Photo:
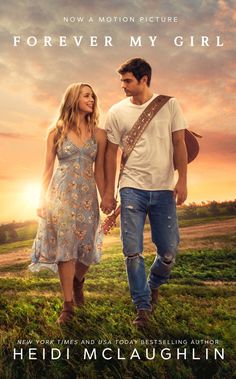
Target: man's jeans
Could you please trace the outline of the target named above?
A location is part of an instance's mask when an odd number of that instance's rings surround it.
[[[171,270],[175,261],[179,239],[178,225],[176,213],[176,205],[172,190],[148,191],[125,187],[120,190],[121,202],[121,236],[123,244],[123,252],[126,258],[126,266],[130,291],[132,299],[137,309],[151,309],[150,300],[151,289],[156,289],[162,284],[166,283],[170,276]],[[148,214],[151,228],[152,240],[157,248],[158,253],[151,267],[148,282],[146,276],[143,254],[143,234],[145,221]]]

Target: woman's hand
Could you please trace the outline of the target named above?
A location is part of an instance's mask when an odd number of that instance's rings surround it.
[[[100,204],[100,207],[103,212],[104,213],[108,215],[109,214],[116,209],[117,203],[116,199],[112,196],[108,196],[105,194]]]
[[[37,211],[37,216],[43,218],[47,217],[46,216],[46,206],[42,206],[38,208]]]
[[[45,196],[41,193],[40,199],[39,201],[39,205],[37,209],[37,216],[43,218],[47,217],[46,216],[46,203]]]

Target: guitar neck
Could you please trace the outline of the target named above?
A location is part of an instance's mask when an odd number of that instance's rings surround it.
[[[120,206],[118,206],[113,213],[113,217],[114,215],[116,219],[119,215],[120,213]]]

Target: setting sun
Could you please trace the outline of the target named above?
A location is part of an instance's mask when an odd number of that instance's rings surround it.
[[[25,188],[22,194],[22,198],[24,205],[30,208],[34,209],[38,207],[39,198],[40,192],[40,184],[38,183],[28,183]]]

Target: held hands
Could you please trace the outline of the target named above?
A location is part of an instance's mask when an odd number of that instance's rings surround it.
[[[179,179],[176,184],[175,188],[174,189],[174,196],[177,205],[181,205],[187,198],[187,189],[186,180],[182,181]]]
[[[117,203],[116,199],[112,196],[108,195],[105,194],[102,199],[101,204],[100,202],[100,207],[103,212],[104,213],[108,215],[109,214],[114,210],[116,209]]]

